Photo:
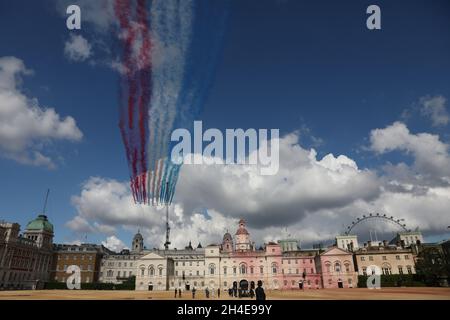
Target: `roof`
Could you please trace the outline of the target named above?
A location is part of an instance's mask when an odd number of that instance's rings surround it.
[[[232,237],[230,233],[228,232],[226,232],[223,237],[223,241],[228,240],[232,241]]]
[[[249,233],[246,228],[239,228],[236,233],[236,235],[239,235],[244,234],[249,235]]]
[[[28,231],[37,230],[41,231],[41,230],[53,233],[53,226],[48,220],[46,215],[41,214],[35,219],[31,221],[27,224],[26,229]]]

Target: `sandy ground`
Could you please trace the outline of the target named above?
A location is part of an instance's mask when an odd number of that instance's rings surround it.
[[[331,300],[336,299],[375,300],[384,299],[393,300],[397,299],[418,300],[426,300],[430,299],[441,300],[450,300],[450,288],[383,288],[379,290],[359,289],[328,289],[297,291],[266,291],[267,300],[278,300],[282,299],[291,300],[311,300],[324,299]],[[155,300],[173,299],[174,292],[165,291],[161,292],[119,291],[67,290],[44,290],[42,291],[0,291],[0,300],[77,300],[81,299],[86,300]],[[222,294],[220,300],[243,300],[245,299],[231,298],[226,294]],[[204,293],[197,291],[196,296],[196,300],[206,299]],[[192,294],[184,292],[181,299],[192,299]]]

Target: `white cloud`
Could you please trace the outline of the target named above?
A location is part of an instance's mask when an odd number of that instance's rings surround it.
[[[371,144],[370,149],[379,154],[384,154],[393,151],[400,151],[410,155],[414,158],[414,163],[412,169],[415,171],[411,174],[417,175],[420,179],[448,184],[450,173],[450,164],[449,145],[441,141],[438,135],[426,133],[421,133],[415,134],[411,133],[405,124],[401,122],[396,122],[391,125],[382,129],[376,129],[371,131],[370,140]]]
[[[182,170],[175,199],[175,203],[171,208],[172,242],[179,247],[185,245],[190,238],[195,244],[199,241],[203,243],[218,242],[227,228],[233,231],[239,218],[244,217],[255,230],[255,239],[261,240],[268,235],[261,231],[274,227],[279,228],[300,223],[306,217],[315,212],[348,206],[353,202],[362,199],[368,201],[378,197],[380,184],[376,175],[368,170],[360,170],[353,160],[343,155],[336,157],[330,154],[318,161],[315,150],[305,150],[298,145],[296,135],[289,135],[280,140],[280,170],[276,176],[259,176],[257,166],[233,165],[229,166],[185,165]],[[73,230],[89,230],[83,223],[89,221],[93,229],[96,223],[113,226],[123,226],[131,230],[141,227],[149,243],[158,246],[162,244],[164,232],[164,208],[133,204],[128,182],[120,182],[110,179],[93,177],[84,184],[80,195],[73,197],[72,201],[77,211],[77,216],[67,224]],[[204,207],[208,208],[208,217],[201,213]]]
[[[128,247],[124,244],[122,240],[113,235],[114,236],[107,237],[106,241],[102,241],[102,245],[110,250],[114,251],[115,252],[119,252],[123,250],[124,249],[128,249]]]
[[[443,126],[447,125],[450,121],[450,116],[446,109],[446,98],[441,95],[437,96],[428,96],[420,98],[421,110],[422,114],[428,117],[432,120],[432,125],[437,127],[438,126]]]
[[[77,126],[75,120],[69,116],[63,119],[56,112],[53,108],[46,108],[39,106],[37,98],[29,98],[21,91],[21,75],[31,75],[32,71],[26,68],[23,61],[14,57],[0,57],[0,150],[3,157],[10,158],[24,164],[54,168],[55,164],[49,156],[43,154],[42,150],[45,145],[55,140],[59,140],[80,141],[83,135]]]
[[[70,38],[65,42],[65,46],[64,51],[65,55],[69,60],[78,62],[82,62],[88,59],[92,54],[92,46],[83,36],[79,35],[70,34]]]

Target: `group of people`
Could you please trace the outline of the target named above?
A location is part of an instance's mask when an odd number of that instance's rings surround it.
[[[257,288],[254,290],[251,288],[249,292],[249,295],[252,300],[255,296],[257,300],[266,300],[266,296],[264,290],[262,286],[262,282],[260,279],[257,284]],[[210,290],[207,286],[205,289],[205,296],[208,300],[210,297],[214,299],[216,290],[213,288]],[[228,291],[230,297],[237,297],[238,288],[229,288]],[[180,288],[176,288],[175,291],[175,298],[181,298],[182,296],[182,289]],[[195,287],[193,287],[191,291],[192,293],[192,299],[195,299],[196,291],[197,291]],[[220,289],[217,289],[217,298],[221,299],[220,298],[220,293],[221,295]],[[239,297],[243,296],[242,295],[242,290],[239,290]]]

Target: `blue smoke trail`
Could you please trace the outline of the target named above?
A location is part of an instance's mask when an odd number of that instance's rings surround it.
[[[213,79],[221,50],[229,11],[230,0],[210,0],[206,1],[184,0],[159,0],[152,3],[152,19],[151,26],[154,48],[152,56],[154,63],[152,67],[152,80],[153,86],[149,122],[149,133],[150,137],[148,142],[149,170],[148,184],[151,198],[158,203],[169,204],[173,201],[176,186],[181,166],[170,161],[170,153],[175,143],[170,141],[170,135],[175,128],[185,128],[192,132],[193,128],[193,122],[198,116],[202,109]],[[163,158],[164,165],[157,168],[157,162]]]

